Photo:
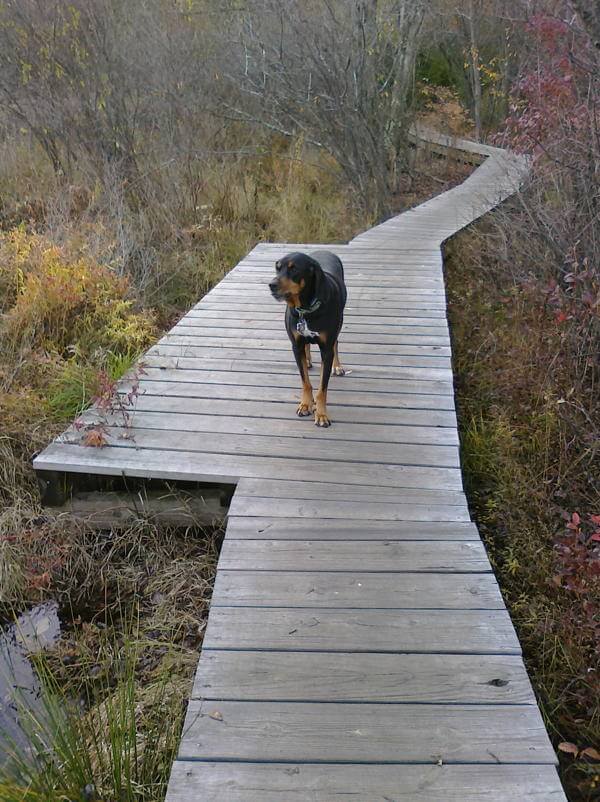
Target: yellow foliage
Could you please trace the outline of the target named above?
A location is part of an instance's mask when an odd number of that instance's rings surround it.
[[[84,255],[72,255],[43,237],[16,229],[0,236],[0,289],[5,300],[4,336],[13,347],[42,348],[50,352],[63,353],[76,347],[79,353],[89,355],[98,349],[111,349],[115,351],[137,351],[148,345],[155,334],[155,315],[145,310],[143,315],[135,311],[129,297],[129,283],[108,267]]]

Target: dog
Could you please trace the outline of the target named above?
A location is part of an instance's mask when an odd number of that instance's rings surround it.
[[[330,427],[331,421],[327,412],[327,390],[330,374],[344,375],[345,371],[340,364],[338,350],[338,338],[342,325],[347,293],[342,262],[333,252],[321,250],[306,254],[293,251],[276,262],[276,276],[268,285],[275,300],[286,301],[285,324],[302,382],[302,394],[297,410],[297,416],[309,416],[314,410],[314,424],[320,427]],[[321,371],[319,387],[314,397],[308,371],[311,366],[310,357],[310,346],[313,342],[319,346],[321,357]]]

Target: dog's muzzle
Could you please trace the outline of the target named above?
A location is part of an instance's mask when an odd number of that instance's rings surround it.
[[[276,300],[282,300],[283,297],[279,289],[279,283],[277,278],[276,278],[269,282],[269,286],[271,293]]]

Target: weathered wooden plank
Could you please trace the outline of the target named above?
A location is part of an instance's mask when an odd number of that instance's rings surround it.
[[[218,324],[223,321],[234,321],[245,327],[247,321],[273,323],[275,327],[283,328],[283,317],[281,309],[256,311],[224,309],[220,310],[200,307],[193,308],[181,319],[193,320],[199,322],[204,322]],[[373,319],[378,325],[386,325],[392,327],[399,326],[428,327],[447,328],[447,322],[444,317],[408,316],[389,316],[379,316]],[[365,320],[365,316],[356,314],[352,315],[344,314],[344,325],[359,325],[368,326],[371,320]]]
[[[418,316],[420,318],[428,318],[433,320],[446,319],[446,308],[420,309],[415,313],[409,307],[403,308],[394,305],[394,310],[386,310],[382,305],[370,306],[366,304],[356,305],[350,300],[345,309],[345,319],[352,316],[357,317],[393,317],[396,313],[398,318]],[[236,301],[232,299],[222,300],[212,299],[205,296],[193,309],[199,311],[210,310],[247,311],[249,306],[240,299]],[[252,307],[257,314],[265,313],[283,316],[282,307],[277,307],[270,303]]]
[[[468,522],[470,519],[467,505],[448,505],[432,503],[425,499],[412,498],[403,501],[383,503],[379,500],[371,502],[364,500],[351,501],[347,500],[271,498],[245,497],[236,494],[229,509],[231,515],[281,518],[286,519],[309,519],[321,521],[324,527],[333,520],[394,521],[420,521],[433,522],[456,521]]]
[[[431,355],[450,356],[450,346],[438,345],[423,345],[410,343],[390,344],[377,344],[357,342],[355,343],[345,343],[343,350],[343,354],[379,354],[402,355]],[[218,342],[211,341],[212,346],[226,349],[227,347],[242,348],[247,347],[251,344],[255,349],[278,350],[284,350],[291,355],[291,348],[290,343],[278,338],[250,340],[241,334],[237,337],[218,338]],[[159,344],[168,343],[182,345],[200,345],[199,338],[192,335],[173,334],[169,333],[160,340]]]
[[[376,281],[365,278],[360,279],[347,272],[345,283],[349,292],[361,292],[365,289],[373,289],[377,288],[406,291],[413,295],[426,295],[430,289],[435,294],[442,294],[444,287],[441,276],[436,278],[427,275],[399,276],[384,278],[379,277]],[[247,272],[237,269],[229,272],[219,285],[223,287],[232,287],[244,292],[248,288],[263,288],[268,292],[268,283],[275,275],[275,270],[260,272]]]
[[[293,416],[300,396],[300,388],[288,387],[258,387],[250,385],[239,386],[235,384],[213,384],[180,381],[162,382],[142,379],[139,384],[139,392],[144,395],[157,395],[163,397],[195,398],[260,401],[267,405],[271,402],[287,401],[290,405],[290,415]],[[358,406],[393,409],[402,408],[406,409],[439,410],[453,411],[454,407],[454,398],[448,395],[405,393],[379,393],[367,391],[356,391],[348,389],[348,382],[344,385],[342,376],[339,382],[331,382],[328,393],[328,407],[331,418],[335,424],[336,416],[334,408],[338,405],[345,405],[354,408]],[[130,392],[132,385],[125,382],[120,385],[120,391],[125,394]]]
[[[261,352],[255,353],[249,361],[229,358],[229,352],[214,348],[212,358],[202,359],[189,355],[147,354],[143,363],[144,371],[149,368],[185,371],[190,370],[199,370],[204,372],[225,371],[231,373],[276,374],[294,377],[296,382],[300,383],[298,368],[291,354],[286,351],[275,352],[276,361],[264,360]],[[340,375],[331,381],[341,386],[348,385],[351,389],[355,380],[368,379],[382,381],[451,381],[453,376],[451,368],[425,364],[413,366],[360,365],[358,359],[354,359],[341,350],[339,355],[345,369],[345,380],[343,384],[339,383]],[[318,383],[322,360],[316,352],[313,365],[308,374]],[[186,378],[183,373],[177,378]]]
[[[373,287],[378,286],[404,286],[409,290],[418,285],[417,281],[421,277],[427,280],[425,286],[432,286],[439,289],[444,287],[444,279],[443,268],[441,264],[425,263],[421,267],[419,262],[414,263],[406,262],[402,263],[384,262],[379,263],[372,261],[367,262],[352,260],[345,255],[344,259],[345,281],[348,287],[361,286]],[[225,280],[245,281],[250,278],[250,283],[263,284],[268,290],[268,283],[276,275],[275,266],[275,260],[257,262],[242,262],[227,273]]]
[[[374,763],[441,763],[518,764],[539,763],[552,765],[557,762],[538,710],[531,705],[376,705],[246,702],[203,702],[192,700],[189,705],[179,752],[179,759],[199,757],[206,759]]]
[[[504,605],[495,580],[491,574],[449,574],[338,572],[271,572],[267,578],[262,571],[234,571],[218,570],[212,602],[213,607],[222,606],[292,607],[317,608],[321,607],[375,609],[402,610],[454,610],[454,619],[460,618],[456,610],[502,610]]]
[[[348,487],[345,483],[332,483],[324,481],[300,482],[277,480],[260,480],[242,479],[238,485],[236,494],[243,497],[274,498],[315,499],[361,501],[377,501],[381,503],[395,503],[412,500],[416,503],[441,503],[451,505],[466,505],[465,494],[447,491],[381,488],[369,485]]]
[[[184,379],[188,384],[211,384],[224,385],[233,384],[239,387],[253,386],[282,388],[289,387],[297,388],[300,382],[296,375],[279,372],[255,374],[250,372],[218,371],[185,369],[185,377],[182,369],[146,367],[140,383],[165,381],[180,382]],[[382,377],[364,378],[358,376],[336,377],[332,384],[338,392],[343,390],[367,392],[382,394],[404,393],[430,395],[452,395],[452,385],[450,381],[407,378],[412,368],[398,370],[406,370],[407,379],[386,379]]]
[[[391,312],[392,308],[416,309],[446,309],[445,298],[441,295],[431,298],[427,295],[420,295],[401,293],[394,295],[373,291],[368,294],[362,294],[354,293],[351,299],[350,308],[365,302],[368,307],[380,308],[380,301],[387,301]],[[257,291],[253,292],[244,292],[243,296],[246,300],[246,309],[250,303],[259,307],[264,306],[272,308],[276,301]],[[207,296],[212,300],[223,300],[242,297],[238,290],[217,285]]]
[[[442,306],[445,304],[445,294],[442,284],[436,289],[412,287],[401,289],[373,286],[349,288],[353,303],[359,303],[364,300],[370,301],[382,299],[393,301],[402,300],[421,303],[428,299]],[[267,302],[271,305],[278,303],[273,297],[265,283],[264,287],[259,284],[251,283],[247,284],[230,281],[222,281],[206,294],[210,297],[220,296],[225,297],[232,296]]]
[[[316,540],[252,540],[240,541],[226,539],[222,547],[219,562],[219,570],[247,570],[249,566],[261,571],[301,571],[422,572],[451,573],[492,572],[483,543],[458,541],[442,543],[438,541],[368,541],[342,540],[323,542]]]
[[[208,397],[210,398],[163,396],[146,393],[136,399],[133,415],[140,411],[181,413],[217,416],[238,416],[252,418],[282,419],[287,422],[295,420],[292,393],[282,402],[269,400],[269,402]],[[445,410],[415,409],[399,407],[381,408],[374,407],[342,405],[336,405],[335,419],[336,423],[355,423],[359,425],[385,425],[388,429],[397,426],[417,426],[425,429],[450,430],[453,437],[456,431],[456,418],[454,412]],[[449,435],[443,431],[439,443],[445,443]],[[390,436],[393,442],[397,440],[397,436],[392,432]],[[459,442],[453,439],[452,443]]]
[[[505,610],[372,610],[320,608],[221,607],[212,605],[203,645],[203,649],[306,652],[449,654],[491,654],[520,655],[520,647],[508,615]]]
[[[277,367],[271,367],[272,371],[284,365],[292,365],[292,352],[287,349],[256,349],[252,347],[223,349],[219,346],[209,345],[174,345],[167,343],[161,343],[149,349],[143,360],[153,354],[172,357],[193,357],[204,360],[210,368],[215,361],[222,362],[226,360],[233,362],[241,361],[246,362],[276,363]],[[426,354],[417,356],[403,355],[350,354],[345,351],[341,355],[350,370],[375,367],[385,369],[392,367],[427,367],[451,369],[450,357]],[[319,350],[313,348],[311,352],[316,374],[317,366],[321,363]]]
[[[296,416],[292,417],[287,405],[285,420],[269,418],[265,415],[261,418],[230,415],[194,414],[180,412],[172,409],[165,412],[146,412],[139,408],[132,413],[131,422],[134,428],[174,431],[278,436],[323,441],[318,427],[307,427],[306,422]],[[434,447],[445,446],[458,446],[457,432],[451,428],[416,426],[388,426],[377,424],[346,423],[338,420],[335,427],[330,427],[328,439],[349,442],[422,444]],[[122,415],[116,413],[112,415],[104,414],[92,409],[79,417],[82,423],[102,421],[110,426],[123,425]]]
[[[254,374],[265,374],[271,378],[277,370],[277,375],[291,375],[298,382],[298,367],[289,357],[275,367],[258,359],[259,354],[254,354],[253,361],[242,361],[222,359],[206,360],[191,356],[167,356],[149,352],[143,359],[145,374],[149,373],[148,369],[191,371],[194,379],[198,370],[203,377],[206,373],[226,372],[245,375],[250,371]],[[379,385],[383,388],[390,382],[399,381],[452,381],[452,369],[423,365],[414,367],[366,366],[359,368],[355,366],[347,374],[348,380],[354,383],[356,379],[370,379],[387,383]],[[315,376],[319,375],[315,369]]]
[[[302,540],[306,539],[335,540],[379,540],[384,539],[389,541],[400,540],[480,540],[474,523],[450,522],[439,523],[423,522],[342,521],[331,520],[324,525],[318,521],[311,520],[293,521],[282,519],[263,517],[252,518],[228,516],[227,537],[237,540],[276,539]]]
[[[258,242],[252,250],[250,254],[273,253],[280,253],[284,255],[294,250],[298,250],[305,248],[313,250],[322,249],[328,249],[336,253],[343,254],[347,249],[357,253],[363,252],[364,248],[360,244],[354,245],[350,242],[342,242],[316,243],[280,242],[275,243],[269,242]],[[431,246],[424,246],[419,249],[400,248],[401,251],[415,250],[421,253],[427,252],[431,252]],[[392,249],[394,255],[397,249]]]
[[[340,344],[344,343],[401,344],[405,342],[409,344],[435,345],[448,346],[449,336],[445,331],[439,334],[424,334],[422,328],[415,327],[404,332],[397,330],[392,334],[363,333],[355,334],[343,328],[339,338]],[[242,327],[226,328],[211,327],[201,328],[194,326],[188,326],[181,322],[171,330],[174,335],[180,335],[202,339],[218,340],[222,338],[229,339],[244,336],[247,342],[252,342],[252,335]],[[255,336],[262,341],[269,333],[257,328]],[[286,337],[282,326],[281,330],[277,335],[284,342]]]
[[[403,286],[412,287],[418,284],[418,279],[422,277],[426,280],[425,286],[434,286],[438,288],[444,286],[443,271],[440,265],[425,266],[421,268],[414,265],[379,266],[375,263],[365,264],[357,264],[346,259],[345,272],[345,279],[347,286]],[[259,263],[240,263],[227,273],[225,280],[231,279],[244,281],[248,278],[251,283],[262,283],[266,285],[275,275],[274,261]]]
[[[178,761],[174,764],[166,802],[196,802],[200,788],[203,802],[567,802],[555,768],[548,765],[362,765],[358,766],[313,764],[198,762]]]
[[[242,323],[231,319],[223,319],[219,321],[186,316],[179,321],[177,328],[185,327],[199,330],[202,335],[211,336],[216,332],[222,330],[230,332],[232,328],[236,331],[246,332],[250,336],[252,331],[271,331],[280,336],[287,338],[282,319],[264,320],[249,320]],[[372,322],[366,321],[362,323],[345,323],[341,339],[349,341],[352,334],[384,334],[392,336],[431,336],[448,337],[448,329],[446,325],[432,326],[421,325],[417,326],[394,324],[379,324],[376,320]]]
[[[426,703],[467,704],[535,704],[535,698],[521,656],[511,655],[401,654],[233,651],[204,649],[199,663],[192,694],[193,699],[227,699],[241,701],[333,702]]]
[[[269,458],[286,457],[291,454],[298,455],[307,460],[315,459],[338,462],[379,464],[383,461],[391,465],[410,465],[458,470],[459,464],[458,451],[455,446],[430,446],[399,443],[364,443],[359,447],[352,441],[329,439],[327,449],[323,449],[323,440],[306,438],[300,447],[295,438],[265,436],[181,431],[167,431],[141,428],[134,419],[126,440],[122,438],[123,426],[105,426],[104,435],[108,444],[124,449],[147,450],[157,450],[165,452],[195,452],[199,455],[213,453],[227,455],[261,456]],[[62,441],[81,445],[85,436],[84,430],[73,430],[62,436]],[[262,511],[255,514],[266,514]]]
[[[363,463],[341,463],[294,458],[290,459],[208,453],[133,449],[110,446],[99,448],[89,448],[61,443],[53,443],[34,459],[34,469],[41,470],[94,473],[100,475],[118,475],[237,484],[240,478],[276,478],[311,481],[317,472],[321,472],[334,482],[363,485],[370,482],[384,486],[461,490],[461,473],[455,469],[397,465],[383,465]]]

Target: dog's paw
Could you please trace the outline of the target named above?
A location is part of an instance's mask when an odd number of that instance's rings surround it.
[[[341,366],[336,366],[332,371],[332,375],[343,376],[347,373],[346,372],[345,369]]]
[[[312,414],[312,405],[304,403],[305,402],[300,402],[297,408],[296,413],[299,417],[304,417],[308,416]]]
[[[315,413],[315,417],[314,422],[316,426],[324,428],[331,426],[331,421],[327,415],[323,413]]]
[[[307,369],[312,369],[313,365],[312,361],[308,360],[310,361],[307,361]]]

